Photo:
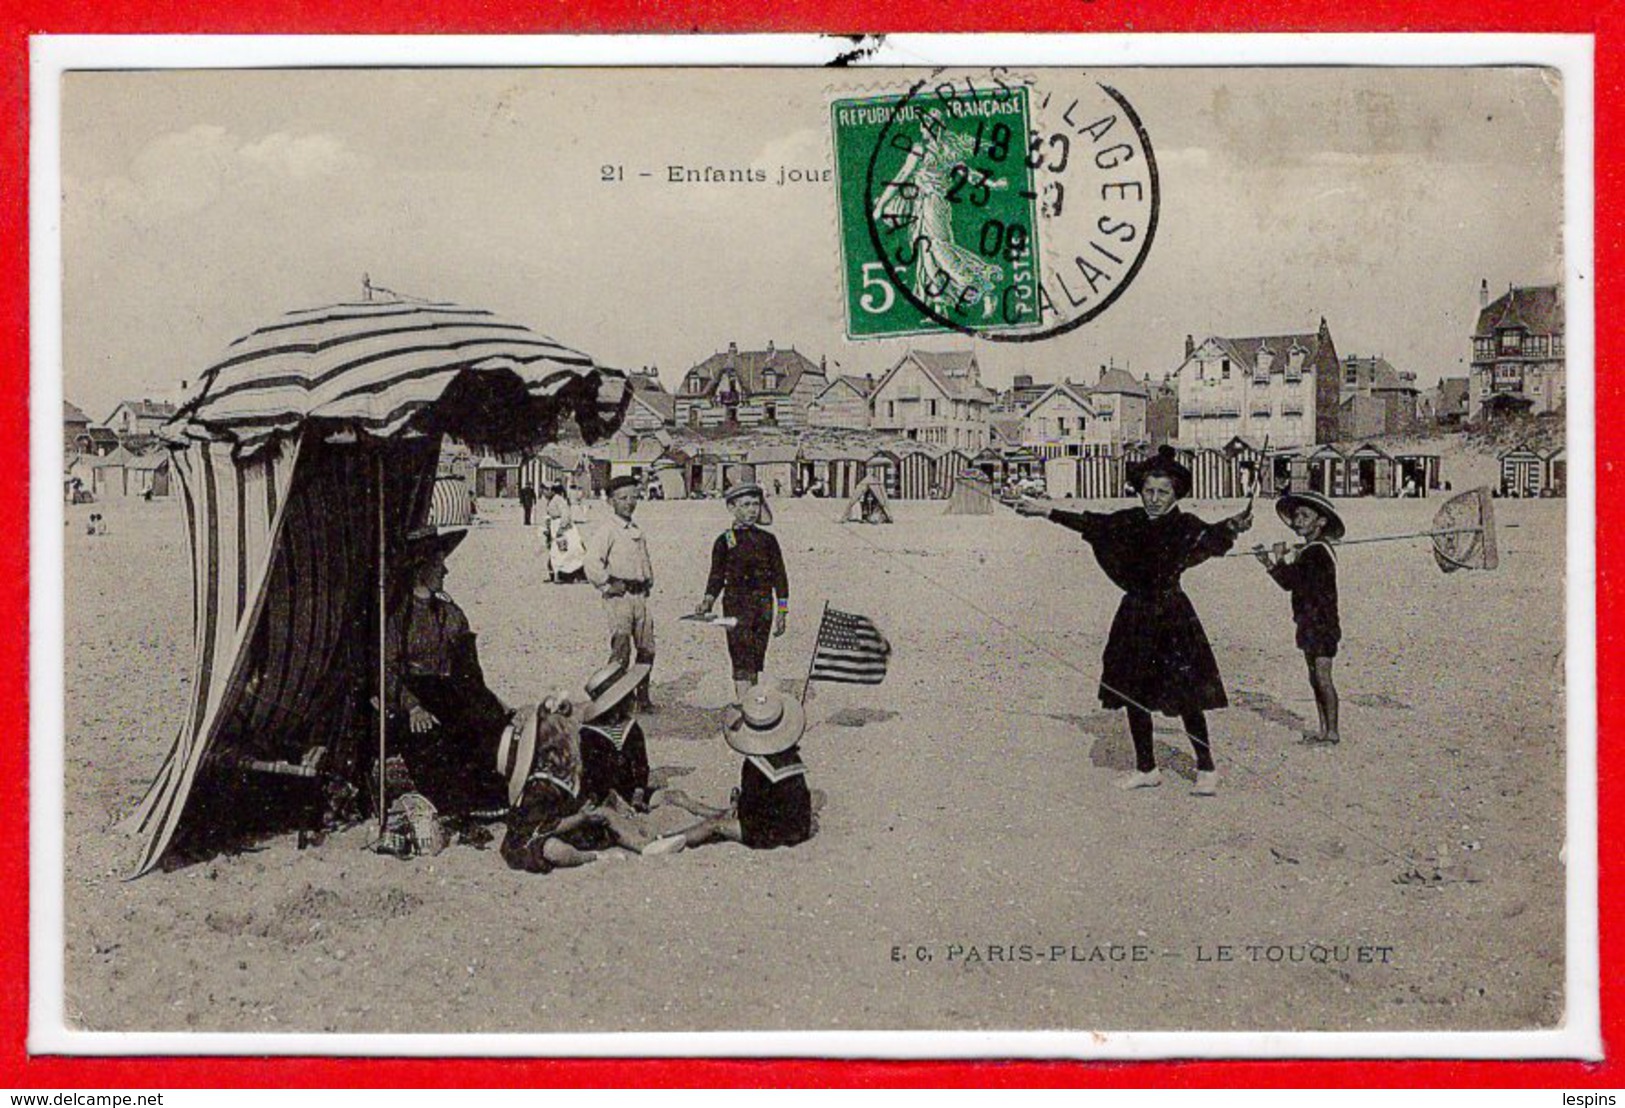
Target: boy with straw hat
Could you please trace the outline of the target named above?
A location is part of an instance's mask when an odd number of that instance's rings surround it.
[[[1303,653],[1319,716],[1319,734],[1305,733],[1304,742],[1334,744],[1340,741],[1338,722],[1339,701],[1333,678],[1333,662],[1341,639],[1334,544],[1345,535],[1345,525],[1327,497],[1311,491],[1284,494],[1276,503],[1277,514],[1304,542],[1290,551],[1280,542],[1271,550],[1260,545],[1253,548],[1254,555],[1280,587],[1289,592],[1296,629],[1296,644]]]

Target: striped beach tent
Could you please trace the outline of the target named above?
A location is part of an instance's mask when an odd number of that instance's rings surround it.
[[[230,345],[164,430],[184,507],[193,573],[194,644],[189,707],[167,756],[128,826],[142,838],[133,876],[148,872],[169,857],[213,850],[225,839],[289,827],[285,783],[242,771],[245,764],[302,766],[320,750],[330,771],[362,781],[372,763],[365,752],[366,720],[381,675],[381,609],[392,585],[387,568],[414,530],[436,519],[436,469],[443,435],[487,451],[531,450],[547,443],[565,413],[593,440],[616,428],[631,396],[624,376],[525,327],[450,304],[369,300],[289,313]]]
[[[1086,499],[1114,499],[1123,497],[1126,493],[1124,461],[1121,457],[1095,454],[1078,459],[1078,497]]]
[[[885,490],[888,497],[895,498],[899,497],[899,458],[891,452],[883,449],[875,451],[864,460],[864,476],[879,484]]]
[[[935,482],[939,490],[939,497],[946,499],[951,495],[960,475],[971,467],[970,456],[958,450],[949,450],[936,458],[935,469]]]

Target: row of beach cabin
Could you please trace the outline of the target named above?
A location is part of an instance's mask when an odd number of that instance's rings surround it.
[[[770,495],[849,497],[865,478],[875,480],[894,500],[947,499],[962,473],[979,472],[997,488],[1042,479],[1050,497],[1112,500],[1130,495],[1126,479],[1128,467],[1152,452],[1145,444],[1116,452],[1050,457],[1022,448],[987,449],[974,453],[917,445],[865,451],[836,446],[774,446],[745,451],[688,453],[650,437],[619,449],[550,447],[532,459],[480,460],[474,486],[479,496],[515,496],[527,484],[536,489],[564,483],[587,495],[600,495],[612,479],[625,475],[641,480],[652,494],[672,499],[717,495],[746,480],[760,483]],[[1371,442],[1349,450],[1330,445],[1307,449],[1264,451],[1240,438],[1222,448],[1178,451],[1194,478],[1193,496],[1201,500],[1245,497],[1256,481],[1260,495],[1275,495],[1290,488],[1315,490],[1331,497],[1423,497],[1442,488],[1439,455],[1420,452],[1390,452]]]

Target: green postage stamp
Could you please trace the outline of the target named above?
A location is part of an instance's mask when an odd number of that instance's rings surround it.
[[[850,338],[880,338],[957,329],[970,332],[1013,331],[1041,324],[1037,264],[1037,193],[1029,157],[1029,90],[1024,86],[976,87],[967,83],[926,91],[837,100],[832,107],[847,332]]]

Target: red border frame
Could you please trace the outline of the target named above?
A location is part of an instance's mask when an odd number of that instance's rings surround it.
[[[1622,658],[1621,608],[1608,585],[1624,567],[1625,509],[1603,493],[1613,484],[1604,460],[1622,441],[1615,419],[1625,415],[1625,388],[1609,371],[1625,329],[1625,311],[1612,315],[1613,270],[1625,263],[1624,189],[1625,13],[1619,0],[1367,0],[1356,10],[1335,12],[1322,0],[1235,0],[1194,11],[1187,0],[1084,0],[1036,15],[1024,0],[986,0],[961,7],[917,0],[880,6],[871,0],[790,0],[768,15],[755,0],[659,0],[597,0],[540,14],[533,0],[481,0],[452,15],[400,0],[325,6],[294,0],[213,0],[190,11],[161,0],[8,0],[0,16],[0,380],[7,384],[0,411],[0,519],[28,519],[28,248],[29,34],[41,33],[453,33],[818,31],[833,28],[903,31],[1345,31],[1501,31],[1590,33],[1596,35],[1596,373],[1598,673],[1611,673]],[[1617,1087],[1625,1085],[1625,1064],[1558,1062],[1198,1062],[1176,1063],[767,1061],[727,1060],[452,1060],[200,1058],[118,1059],[29,1058],[25,1046],[28,1011],[29,897],[0,896],[0,1086],[15,1088],[359,1087],[718,1086],[1224,1087]],[[14,723],[0,747],[0,810],[11,815],[0,827],[0,888],[28,890],[27,789],[28,529],[14,523],[0,542],[0,608],[19,617],[0,631],[0,718]],[[1625,688],[1599,680],[1599,898],[1604,1046],[1621,1043],[1625,925],[1625,829],[1614,807],[1625,781]]]

